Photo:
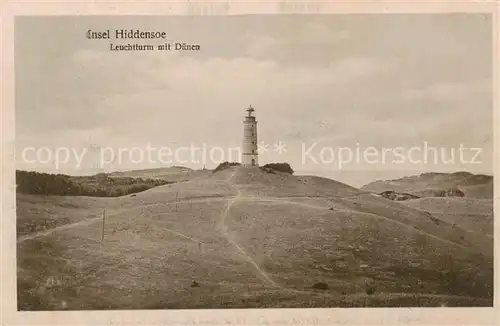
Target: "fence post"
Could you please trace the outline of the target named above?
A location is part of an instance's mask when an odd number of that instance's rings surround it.
[[[105,207],[103,210],[102,228],[102,230],[101,243],[104,239],[105,223],[105,215],[106,217]]]

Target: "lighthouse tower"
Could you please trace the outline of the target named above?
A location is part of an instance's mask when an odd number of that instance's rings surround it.
[[[257,138],[257,122],[255,117],[253,114],[255,110],[251,105],[245,110],[249,113],[245,117],[243,122],[244,126],[244,130],[242,152],[242,166],[258,166]]]

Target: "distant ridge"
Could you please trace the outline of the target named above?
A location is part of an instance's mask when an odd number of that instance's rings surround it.
[[[406,193],[422,197],[439,197],[451,193],[462,192],[466,197],[483,198],[493,198],[493,176],[481,174],[473,174],[469,172],[460,171],[452,173],[423,173],[418,175],[383,181],[381,180],[370,183],[360,188],[363,191],[368,191],[377,193],[381,193],[387,191],[392,191],[400,193]]]
[[[20,193],[41,195],[78,196],[117,197],[144,191],[151,188],[172,183],[166,180],[145,178],[117,177],[119,178],[110,177],[106,174],[102,173],[90,176],[72,176],[61,174],[52,174],[29,171],[16,170],[16,192]]]
[[[155,173],[161,173],[185,171],[195,171],[192,169],[187,167],[179,166],[172,166],[170,167],[153,168],[149,169],[142,169],[123,171],[115,171],[108,174],[111,176],[119,176],[133,174]]]
[[[179,166],[170,166],[172,167],[167,167],[147,169],[136,170],[126,171],[120,171],[112,172],[108,174],[111,177],[123,177],[142,178],[157,179],[161,179],[174,182],[183,181],[187,181],[197,177],[203,176],[212,170],[195,170],[187,167]]]

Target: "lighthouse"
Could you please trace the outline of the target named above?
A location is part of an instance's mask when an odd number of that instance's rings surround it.
[[[242,166],[258,166],[257,138],[257,122],[254,113],[255,109],[251,106],[246,109],[247,113],[243,122],[244,126],[243,142],[242,151]]]

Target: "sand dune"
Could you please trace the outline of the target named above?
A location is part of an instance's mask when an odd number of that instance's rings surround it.
[[[453,189],[458,189],[464,193],[466,197],[483,198],[493,198],[493,176],[479,174],[477,175],[466,172],[457,172],[455,173],[424,173],[420,175],[385,181],[376,181],[361,187],[361,190],[379,193],[390,190],[402,193],[408,193],[424,197],[433,196],[432,193],[438,193],[444,190]]]
[[[423,199],[410,205],[385,199],[332,180],[316,177],[266,173],[257,168],[233,167],[183,182],[153,188],[133,196],[111,198],[18,196],[18,225],[48,220],[55,221],[44,225],[49,229],[23,229],[18,241],[19,310],[85,309],[298,307],[377,306],[429,306],[492,305],[493,259],[491,238],[479,239],[465,219],[451,220],[451,209],[465,214],[488,215],[490,202],[485,201],[475,208],[477,201],[434,204]],[[329,289],[315,290],[313,285],[319,282],[327,284]],[[101,213],[106,208],[103,242]],[[194,279],[200,287],[190,287]],[[436,209],[427,212],[429,205]]]

